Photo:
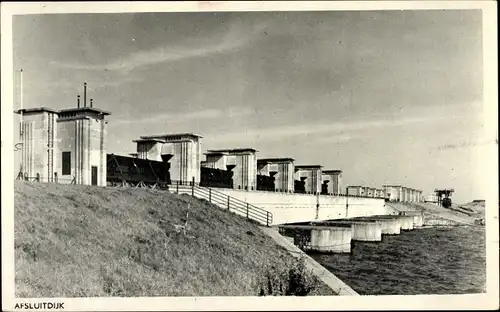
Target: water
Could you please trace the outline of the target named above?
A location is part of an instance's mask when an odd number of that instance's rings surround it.
[[[480,293],[485,291],[486,275],[485,227],[469,226],[459,227],[441,227],[416,229],[409,232],[403,232],[399,235],[384,235],[382,242],[353,242],[353,248],[351,254],[309,254],[318,262],[341,279],[361,295],[405,295],[428,294],[453,294]]]

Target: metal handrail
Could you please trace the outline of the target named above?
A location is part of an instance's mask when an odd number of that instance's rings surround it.
[[[213,198],[224,200],[225,200],[229,197],[225,194],[221,192],[215,191],[214,190],[210,188],[206,190],[202,187],[195,186],[195,190],[196,190],[205,194],[203,195],[209,195]],[[246,205],[249,205],[254,209],[261,212],[267,212],[267,211],[263,209],[248,203],[236,198],[229,196],[231,198],[231,202],[234,206],[235,204],[246,207]]]
[[[178,193],[181,191],[191,193],[192,196],[198,196],[212,203],[222,206],[226,206],[229,211],[237,212],[246,216],[247,219],[251,219],[260,223],[265,223],[267,227],[272,224],[273,218],[272,213],[268,212],[268,211],[220,192],[213,190],[213,188],[201,186],[198,183],[175,181],[175,186],[171,188]]]

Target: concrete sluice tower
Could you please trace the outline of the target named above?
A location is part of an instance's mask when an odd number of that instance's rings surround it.
[[[43,107],[16,110],[15,113],[21,115],[22,119],[20,123],[21,159],[18,178],[38,178],[42,182],[52,182],[68,184],[72,183],[77,184],[106,186],[106,123],[105,117],[111,113],[93,107],[92,99],[90,99],[90,106],[87,106],[86,91],[86,84],[85,82],[83,107],[80,106],[80,96],[77,97],[77,107],[59,110]]]
[[[160,161],[164,160],[170,162],[170,176],[172,181],[178,181],[182,183],[190,182],[194,180],[195,183],[199,183],[201,175],[201,136],[190,133],[183,133],[179,134],[169,134],[146,136],[142,136],[138,139],[133,141],[137,144],[137,157],[141,159],[146,159]]]
[[[289,193],[294,193],[294,158],[266,158],[264,159],[257,159],[257,167],[259,174],[264,175],[270,176],[274,176],[275,180],[275,191]]]
[[[232,170],[233,174],[233,189],[252,190],[257,190],[257,158],[256,156],[257,150],[250,148],[237,148],[235,149],[225,149],[209,150],[205,153],[206,157],[206,161],[204,163],[204,167],[225,170]]]
[[[295,180],[301,180],[305,181],[305,192],[310,194],[314,194],[321,193],[322,177],[322,166],[318,165],[300,165],[295,167],[295,172],[294,176]]]
[[[346,189],[346,195],[355,196],[365,196],[365,191],[364,187],[360,186],[347,186]]]
[[[327,184],[327,190],[326,188],[327,193],[333,195],[337,195],[341,194],[342,187],[341,185],[342,175],[342,171],[340,170],[325,170],[323,171],[322,172],[322,182]]]
[[[383,185],[384,190],[387,197],[389,201],[404,202],[421,202],[423,199],[421,190],[410,188],[399,185]]]

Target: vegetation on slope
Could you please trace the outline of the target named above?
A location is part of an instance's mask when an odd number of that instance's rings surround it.
[[[15,246],[16,268],[16,296],[21,297],[161,296],[234,296],[268,294],[286,294],[267,290],[269,272],[276,271],[275,276],[288,276],[289,280],[282,285],[298,280],[304,282],[304,277],[298,278],[292,274],[300,271],[295,259],[262,232],[257,225],[203,201],[186,195],[178,195],[146,189],[116,188],[36,183],[15,181]],[[307,274],[305,281],[314,288],[309,294],[332,295],[332,290]],[[187,232],[178,231],[175,226],[184,224],[189,205],[189,212]]]

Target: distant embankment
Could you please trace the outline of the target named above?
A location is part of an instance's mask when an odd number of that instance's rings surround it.
[[[217,189],[217,191],[246,202],[266,210],[273,214],[273,225],[279,224],[312,221],[317,220],[327,220],[378,215],[397,214],[397,210],[385,205],[384,199],[355,197],[336,196],[282,193],[261,191],[250,191],[227,189]]]
[[[451,209],[445,208],[434,204],[428,203],[424,203],[420,202],[418,203],[387,203],[387,205],[399,211],[421,211],[425,213],[425,225],[435,225],[458,224],[466,224],[470,225],[475,224],[476,218],[464,213]]]
[[[261,230],[258,225],[230,212],[221,209],[205,201],[189,196],[138,188],[107,188],[91,186],[36,183],[15,181],[15,227],[16,297],[79,297],[112,296],[134,297],[143,296],[257,296],[263,284],[267,285],[267,281],[262,279],[274,271],[286,280],[289,270],[296,265],[296,259]],[[331,295],[336,294],[328,287],[309,274],[309,282],[316,287],[310,294]]]

